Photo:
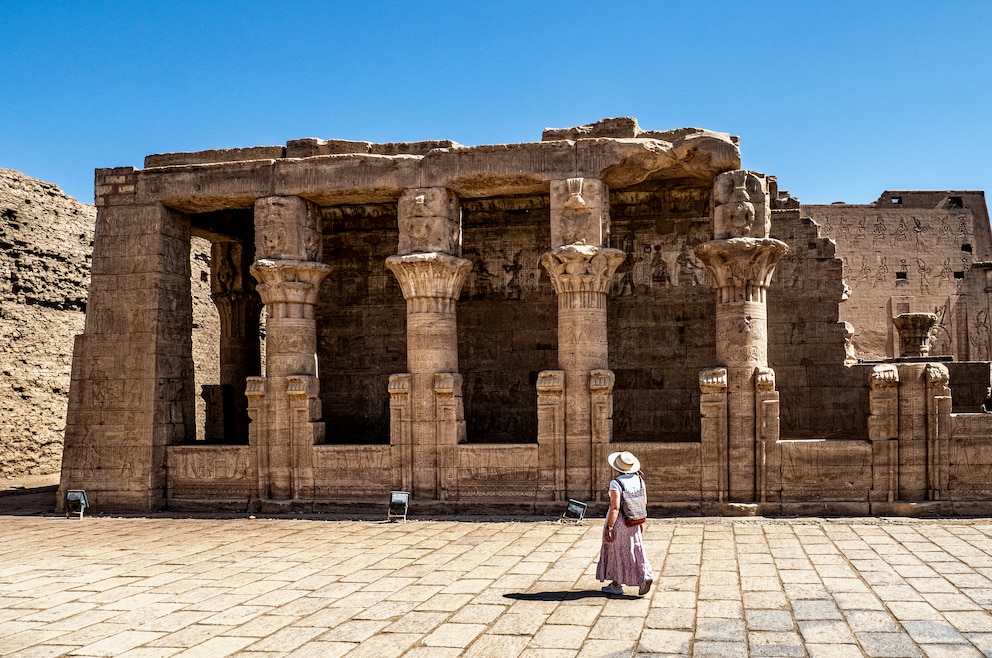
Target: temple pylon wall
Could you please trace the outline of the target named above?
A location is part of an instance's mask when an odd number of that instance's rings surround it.
[[[840,311],[851,286],[834,244],[766,174],[740,169],[740,143],[730,135],[695,129],[648,131],[623,117],[581,127],[546,130],[540,143],[467,147],[448,141],[390,144],[307,139],[272,147],[147,156],[144,168],[98,169],[93,279],[85,329],[76,341],[59,506],[68,489],[85,489],[95,510],[257,509],[293,513],[382,508],[390,491],[409,491],[416,509],[447,512],[557,513],[568,498],[604,506],[609,452],[631,449],[641,459],[654,508],[672,513],[716,514],[969,512],[986,509],[992,494],[982,475],[992,464],[986,445],[992,428],[976,392],[991,381],[989,364],[957,362],[929,351],[872,361],[857,356],[858,329]],[[218,384],[194,382],[189,246],[192,235],[211,242],[211,293],[220,318]],[[924,346],[933,336],[907,319],[890,329],[908,345]],[[198,431],[192,401],[201,393],[207,402],[206,429]]]

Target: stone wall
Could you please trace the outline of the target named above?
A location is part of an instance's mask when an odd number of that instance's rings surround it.
[[[389,443],[388,377],[392,374],[406,371],[406,306],[395,278],[385,267],[385,259],[396,252],[398,236],[395,203],[326,207],[322,213],[324,261],[331,266],[318,303],[318,372],[332,374],[322,378],[321,397],[327,443]]]
[[[843,261],[844,278],[850,289],[849,299],[840,307],[841,319],[854,326],[853,344],[857,357],[871,360],[899,356],[891,318],[905,312],[931,312],[939,316],[933,343],[933,355],[952,355],[960,361],[992,359],[992,334],[990,330],[987,267],[982,264],[992,260],[992,237],[984,195],[980,192],[913,192],[886,192],[873,204],[802,205],[802,211],[819,225],[820,235],[836,242],[837,256]]]
[[[769,317],[769,364],[775,370],[777,387],[781,396],[781,432],[785,439],[851,439],[864,437],[867,402],[863,394],[865,381],[862,374],[844,366],[847,355],[845,327],[839,318],[838,306],[843,306],[844,284],[841,261],[836,255],[833,243],[818,235],[816,225],[795,209],[784,209],[773,212],[772,235],[789,245],[789,253],[779,262],[768,295]]]

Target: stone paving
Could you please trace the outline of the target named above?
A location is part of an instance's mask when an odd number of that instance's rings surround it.
[[[214,519],[87,517],[82,520],[18,512],[8,503],[0,509],[0,656],[315,656],[432,657],[461,656],[523,657],[663,656],[992,656],[992,520],[828,519],[652,519],[645,540],[658,577],[648,596],[605,597],[594,579],[602,520],[589,518],[581,527],[542,520],[507,522],[412,520],[405,523],[257,518]]]

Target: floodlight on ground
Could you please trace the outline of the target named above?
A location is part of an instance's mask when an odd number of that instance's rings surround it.
[[[68,490],[66,493],[65,506],[67,519],[72,515],[78,513],[80,519],[83,519],[84,510],[89,506],[85,490]]]
[[[566,522],[573,523],[577,525],[581,524],[584,518],[588,504],[570,498],[567,503],[566,508],[558,522]]]
[[[410,493],[403,491],[391,491],[390,498],[387,514],[387,522],[398,519],[407,520],[407,516],[409,505]]]

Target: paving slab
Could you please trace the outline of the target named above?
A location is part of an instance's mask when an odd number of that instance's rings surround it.
[[[992,519],[665,518],[650,521],[644,540],[658,579],[645,598],[629,588],[624,596],[606,598],[594,576],[602,521],[591,517],[581,526],[558,524],[549,519],[501,520],[437,518],[395,523],[319,518],[181,518],[171,515],[62,517],[47,512],[47,491],[2,496],[0,524],[0,656],[398,656],[600,657],[605,656],[992,656]]]

